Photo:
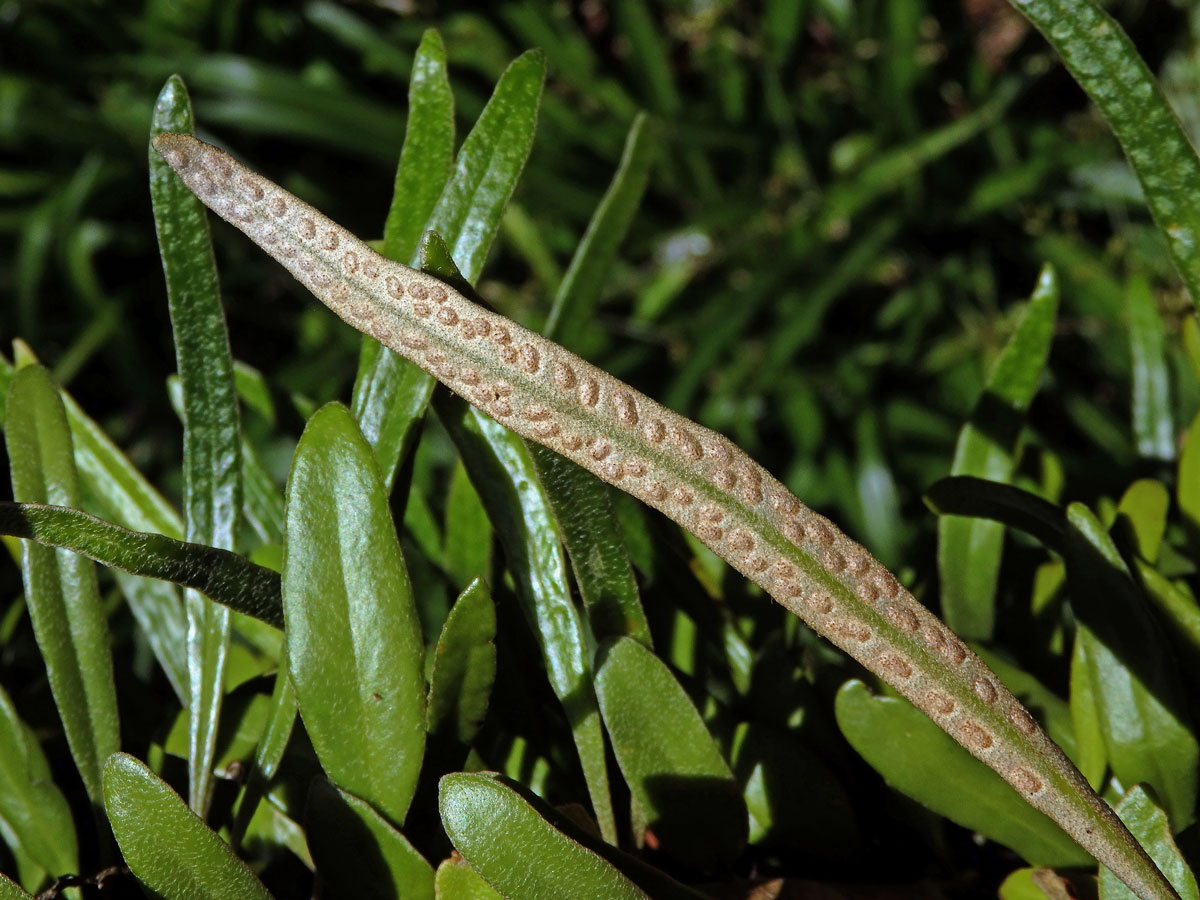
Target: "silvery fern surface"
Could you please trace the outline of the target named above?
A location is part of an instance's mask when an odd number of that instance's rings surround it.
[[[1175,898],[1176,893],[1113,812],[990,669],[865,550],[812,510],[726,438],[678,415],[558,345],[474,303],[437,279],[382,257],[341,226],[220,150],[187,135],[163,134],[154,145],[190,189],[210,208],[249,236],[346,322],[406,357],[509,429],[548,447],[669,516],[788,609],[902,694],[977,758],[996,771],[1033,806],[1046,813],[1144,900]]]

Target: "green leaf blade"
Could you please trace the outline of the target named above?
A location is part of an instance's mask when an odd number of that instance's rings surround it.
[[[296,449],[288,490],[283,589],[288,661],[301,714],[323,767],[336,784],[368,802],[400,826],[414,794],[424,748],[425,693],[422,637],[410,586],[379,471],[369,447],[346,408],[331,403],[313,415]]]
[[[205,209],[153,149],[153,139],[164,132],[194,133],[190,99],[181,78],[172,75],[158,95],[151,124],[149,154],[151,198],[167,290],[182,397],[184,432],[184,514],[187,540],[229,550],[234,549],[241,506],[241,444],[235,378]],[[222,696],[222,684],[230,631],[229,611],[190,591],[184,597],[188,617],[189,775],[189,804],[200,813],[207,810],[213,787],[212,767]]]
[[[101,772],[105,759],[120,747],[119,721],[107,624],[102,613],[98,584],[93,563],[76,555],[33,543],[24,544],[22,567],[30,616],[71,752],[93,804],[102,803]],[[9,388],[6,436],[12,473],[13,496],[19,500],[74,506],[79,504],[79,489],[69,428],[58,390],[43,367],[31,365],[15,373]]]
[[[444,734],[468,746],[481,725],[487,710],[496,669],[496,612],[487,584],[481,579],[476,579],[460,594],[445,622],[435,650],[431,674],[427,715],[427,731],[431,734]]]
[[[230,847],[184,804],[181,798],[142,762],[124,753],[111,756],[104,768],[104,800],[110,823],[125,860],[139,881],[166,900],[223,900],[232,896],[251,900],[270,900],[270,895],[246,864],[236,857]]]

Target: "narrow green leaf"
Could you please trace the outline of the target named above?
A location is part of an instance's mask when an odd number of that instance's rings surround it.
[[[371,450],[345,407],[329,403],[311,418],[297,447],[288,484],[283,589],[288,661],[302,718],[323,767],[336,784],[362,798],[400,826],[414,793],[423,754],[425,709],[424,656],[420,626],[382,480]]]
[[[1100,711],[1089,673],[1086,655],[1086,643],[1077,631],[1070,663],[1070,684],[1069,703],[1077,750],[1075,759],[1081,772],[1093,788],[1099,790],[1106,778],[1108,769],[1108,759]]]
[[[1016,446],[1026,410],[1033,399],[1050,350],[1060,292],[1054,269],[1045,266],[1019,324],[991,370],[982,395],[958,438],[951,473],[1007,483],[1014,471]],[[995,597],[1005,531],[1000,523],[981,519],[944,516],[938,522],[938,562],[943,616],[947,624],[964,638],[986,640],[992,636],[995,619]]]
[[[435,878],[435,891],[437,900],[505,900],[502,896],[498,893],[472,869],[466,861],[457,855],[443,861],[438,867]]]
[[[7,694],[0,688],[0,835],[11,850],[24,852],[41,868],[52,874],[63,874],[78,870],[76,833],[70,808],[64,796],[54,783],[47,760],[32,730],[21,721]]]
[[[261,735],[256,751],[254,763],[238,801],[231,832],[230,842],[236,848],[241,842],[279,766],[293,729],[298,710],[286,659],[282,659],[275,679],[266,726]]]
[[[316,778],[310,786],[305,816],[306,839],[325,892],[336,900],[434,900],[434,870],[400,832],[366,802],[338,788],[323,778]]]
[[[641,201],[659,142],[654,129],[645,113],[639,113],[630,127],[619,166],[605,194],[593,215],[556,294],[543,333],[551,338],[561,323],[564,332],[560,342],[572,346],[571,333],[587,325],[608,273]]]
[[[109,758],[104,768],[104,801],[110,823],[127,865],[145,886],[166,900],[224,900],[235,897],[251,900],[270,900],[270,895],[246,864],[236,857],[230,847],[184,804],[183,800],[142,762],[124,753],[117,753]]]
[[[0,873],[0,900],[34,900],[33,895],[27,892],[6,876]]]
[[[610,863],[573,840],[544,818],[525,798],[499,779],[487,774],[460,773],[444,776],[440,783],[439,802],[442,824],[456,849],[489,884],[504,896],[533,900],[648,900],[647,895]]]
[[[467,281],[473,284],[480,275],[487,253],[498,231],[504,208],[513,192],[532,146],[545,72],[544,57],[533,50],[515,59],[500,78],[490,99],[458,153],[453,172],[436,183],[444,186],[431,215],[418,232],[434,230],[447,242]],[[376,452],[389,485],[414,423],[422,417],[432,392],[433,380],[407,361],[364,343],[352,408]],[[428,130],[438,132],[431,140],[436,146],[453,143],[453,112],[447,88],[435,87],[445,80],[444,73],[428,82]],[[408,198],[397,195],[392,202],[403,206]]]
[[[1137,560],[1136,564],[1139,578],[1146,591],[1147,596],[1164,617],[1173,625],[1175,634],[1190,646],[1195,653],[1200,654],[1200,605],[1191,593],[1175,584],[1142,560]]]
[[[864,683],[852,679],[838,692],[835,710],[840,729],[852,746],[897,790],[950,820],[1008,846],[1033,864],[1071,867],[1088,863],[1088,855],[1051,820],[1022,801],[999,776],[973,758],[905,700],[873,695]]]
[[[409,83],[409,111],[404,144],[394,181],[393,197],[384,227],[383,255],[398,261],[413,261],[422,235],[452,170],[455,135],[454,102],[449,83],[444,45],[436,29],[424,33],[415,57]],[[369,443],[374,447],[387,483],[390,487],[396,467],[411,438],[413,425],[425,413],[433,383],[421,369],[364,335],[352,401],[353,413]]]
[[[1129,338],[1132,361],[1132,430],[1138,454],[1152,459],[1173,460],[1175,453],[1175,432],[1171,402],[1165,328],[1157,308],[1151,285],[1145,276],[1139,274],[1130,278],[1126,291],[1129,316]]]
[[[105,759],[120,747],[119,724],[108,633],[93,563],[74,554],[27,541],[23,548],[22,570],[26,588],[26,598],[36,638],[46,665],[50,685],[73,758],[93,804],[101,805],[101,771]],[[79,488],[70,433],[58,391],[44,368],[34,365],[16,372],[8,392],[6,436],[12,474],[13,496],[20,501],[79,506]]]
[[[1166,815],[1141,785],[1129,789],[1116,807],[1116,812],[1147,850],[1160,869],[1175,888],[1182,900],[1200,900],[1200,891],[1195,877],[1176,844]],[[1099,900],[1136,900],[1136,896],[1105,867],[1100,867]]]
[[[504,548],[508,567],[516,582],[517,593],[533,626],[545,661],[551,687],[563,705],[571,727],[595,815],[605,839],[615,843],[617,835],[608,782],[604,738],[594,693],[584,630],[570,595],[560,533],[525,440],[457,397],[439,396],[434,408],[457,447],[464,464]],[[437,233],[429,233],[422,247],[422,268],[454,284],[464,282]]]
[[[561,456],[540,445],[529,445],[530,454],[555,516],[585,605],[593,636],[597,641],[627,635],[650,647],[652,643],[648,622],[640,600],[639,591],[608,487],[600,479]]]
[[[496,668],[496,621],[494,605],[485,581],[477,578],[461,593],[446,619],[434,653],[428,700],[426,727],[430,734],[447,734],[465,746],[470,744],[482,723],[488,707]]]
[[[596,692],[615,755],[636,804],[663,852],[700,871],[718,871],[737,858],[747,837],[747,813],[741,790],[693,704],[666,665],[644,646],[630,638],[620,638],[607,649],[596,676]]]
[[[451,476],[449,492],[446,502],[445,523],[443,536],[444,566],[454,585],[465,585],[477,578],[487,579],[491,577],[493,540],[491,525],[478,494],[471,482],[460,460],[455,466]]]
[[[59,391],[65,406],[74,445],[84,507],[108,520],[135,530],[160,533],[172,538],[182,538],[183,526],[180,516],[134,466],[96,423],[86,415],[66,391]],[[186,653],[187,622],[177,590],[171,585],[118,574],[117,582],[149,644],[181,702],[186,703],[188,683]],[[0,378],[5,388],[13,373],[11,365],[0,355]],[[21,354],[36,359],[27,346],[18,340],[15,344]]]
[[[1200,165],[1196,153],[1153,76],[1126,33],[1114,19],[1091,0],[1012,0],[1014,6],[1027,16],[1061,56],[1068,69],[1104,115],[1130,161],[1141,184],[1152,216],[1167,240],[1172,257],[1195,302],[1200,302],[1200,199]]]
[[[133,575],[164,580],[199,591],[218,603],[279,628],[283,625],[279,575],[236,554],[211,547],[178,541],[159,535],[130,531],[76,509],[32,503],[0,503],[0,534],[33,540],[42,545],[71,551]]]
[[[1176,500],[1189,531],[1194,546],[1200,546],[1200,413],[1198,413],[1189,426],[1179,462],[1177,475]]]
[[[205,209],[153,148],[153,139],[164,132],[194,133],[190,100],[181,78],[172,75],[159,93],[152,119],[149,144],[150,190],[167,291],[183,402],[184,442],[184,514],[187,540],[229,550],[234,549],[241,504],[240,428],[232,361]],[[188,707],[190,718],[189,805],[202,814],[208,809],[213,786],[212,767],[230,628],[230,612],[193,591],[184,595],[188,621]]]

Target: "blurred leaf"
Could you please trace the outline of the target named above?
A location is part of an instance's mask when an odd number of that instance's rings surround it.
[[[1086,643],[1081,633],[1077,632],[1073,645],[1070,666],[1070,687],[1069,702],[1077,749],[1075,761],[1082,774],[1094,790],[1100,790],[1107,778],[1108,758],[1101,715],[1092,681],[1089,675],[1086,654]]]
[[[1050,349],[1059,297],[1058,283],[1053,267],[1044,266],[1028,305],[1014,332],[990,371],[983,393],[958,438],[950,474],[974,476],[1005,483],[1014,475],[1016,446],[1025,413],[1037,389]],[[945,515],[938,520],[938,564],[943,618],[950,627],[963,638],[986,640],[992,636],[995,619],[995,599],[1005,531],[999,522]]]
[[[423,754],[425,709],[424,656],[420,626],[382,480],[371,450],[345,407],[330,403],[313,415],[298,444],[289,480],[283,594],[289,667],[301,715],[323,768],[337,785],[369,802],[397,825],[403,822],[414,792]]]
[[[33,540],[42,545],[67,550],[134,575],[168,581],[200,591],[217,602],[281,629],[283,623],[278,574],[229,551],[173,540],[164,536],[130,531],[75,509],[31,503],[0,503],[0,533]]]
[[[518,896],[525,900],[594,900],[599,897],[614,900],[648,900],[647,895],[613,866],[557,829],[519,794],[497,778],[487,774],[458,773],[445,776],[440,782],[439,803],[443,825],[457,851],[490,885],[506,897]]]
[[[1176,499],[1186,523],[1189,527],[1194,545],[1200,546],[1200,412],[1189,425],[1179,463],[1176,481]]]
[[[747,837],[747,813],[741,790],[694,706],[665,664],[641,644],[630,638],[620,638],[607,648],[596,676],[596,692],[617,761],[635,801],[662,852],[696,869],[709,872],[725,869],[739,854]]]
[[[310,786],[305,817],[306,838],[324,890],[331,898],[351,900],[434,900],[434,872],[431,866],[400,832],[366,802],[338,788],[323,778],[316,778]]]
[[[28,542],[23,545],[22,570],[31,620],[71,753],[93,805],[101,804],[101,771],[105,759],[120,747],[120,731],[109,638],[93,563],[75,554]],[[15,373],[8,391],[6,440],[12,473],[13,497],[20,501],[71,506],[79,505],[79,488],[70,433],[59,393],[45,369],[34,364]]]
[[[430,734],[446,733],[465,746],[470,744],[482,723],[489,704],[496,667],[496,621],[495,608],[486,583],[477,578],[461,594],[447,617],[434,653],[426,715],[426,729]]]
[[[47,760],[32,730],[20,719],[7,694],[0,689],[0,835],[11,851],[22,851],[49,873],[64,873],[78,870],[79,865],[75,828],[67,800],[54,783]]]
[[[151,198],[167,290],[182,398],[184,433],[184,514],[187,540],[227,550],[235,549],[241,504],[241,442],[235,383],[219,285],[204,206],[173,172],[151,143],[158,134],[173,132],[195,133],[191,105],[183,79],[172,75],[158,94],[150,131],[149,161]],[[207,811],[213,789],[212,768],[230,629],[230,612],[192,590],[184,593],[188,620],[189,797],[189,805],[201,815]]]
[[[181,798],[143,763],[128,754],[116,753],[109,758],[104,768],[104,801],[109,820],[125,861],[139,881],[156,894],[168,900],[222,900],[232,897],[269,900],[269,894],[247,865],[234,854],[228,845],[185,805]]]
[[[1146,850],[1177,891],[1181,900],[1200,900],[1200,890],[1190,868],[1175,843],[1166,815],[1142,786],[1134,786],[1128,790],[1115,808],[1118,815]],[[1106,868],[1101,865],[1099,881],[1099,900],[1136,900],[1136,896]]]
[[[1138,176],[1151,214],[1166,238],[1173,259],[1195,302],[1200,302],[1200,194],[1200,160],[1145,62],[1123,29],[1108,13],[1089,0],[1015,0],[1014,5],[1038,28],[1062,58],[1066,66],[1106,118]]]
[[[560,324],[563,332],[558,341],[569,347],[573,346],[571,335],[590,323],[595,306],[617,253],[640,204],[659,143],[654,129],[644,113],[639,113],[630,126],[619,167],[594,213],[555,296],[543,333],[551,338]]]
[[[1133,365],[1132,428],[1137,451],[1141,456],[1153,459],[1172,460],[1175,454],[1175,431],[1171,406],[1169,373],[1166,356],[1166,335],[1150,284],[1145,276],[1135,275],[1130,280],[1126,289],[1129,318],[1129,338]],[[1195,264],[1200,274],[1200,260]],[[1200,176],[1196,185],[1200,189]]]
[[[863,682],[851,679],[838,692],[835,710],[838,723],[847,740],[893,787],[937,813],[1009,847],[1034,864],[1057,866],[1087,865],[1092,858],[1045,815],[1029,806],[1001,777],[974,758],[904,699],[874,696]]]

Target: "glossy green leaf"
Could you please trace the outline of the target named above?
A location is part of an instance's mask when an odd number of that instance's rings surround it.
[[[91,562],[75,554],[27,541],[23,547],[22,566],[27,602],[37,642],[45,662],[51,688],[73,758],[93,804],[101,803],[101,771],[105,759],[120,747],[120,733],[108,631],[101,605],[95,569]],[[79,506],[79,488],[72,443],[63,405],[47,371],[39,366],[29,366],[15,373],[8,392],[6,437],[11,468],[13,495],[18,501]]]
[[[555,296],[543,333],[551,338],[561,325],[561,343],[572,346],[571,335],[587,325],[618,251],[640,203],[659,144],[655,130],[644,113],[639,113],[630,127],[619,166],[603,198],[594,213]]]
[[[477,578],[460,595],[445,621],[434,653],[427,708],[427,731],[433,734],[445,734],[465,745],[470,744],[482,723],[488,707],[496,669],[496,621],[495,608],[486,583]]]
[[[1195,877],[1176,844],[1166,815],[1142,786],[1135,786],[1129,789],[1115,808],[1118,815],[1147,851],[1163,873],[1175,888],[1182,900],[1200,900],[1200,890]],[[1099,900],[1136,900],[1136,896],[1103,865],[1100,870]]]
[[[1016,446],[1024,417],[1036,391],[1049,354],[1059,297],[1058,282],[1053,268],[1045,266],[1021,320],[992,369],[971,417],[959,434],[951,469],[952,475],[970,475],[1006,483],[1014,474]],[[1004,538],[1004,525],[990,520],[945,516],[938,521],[938,563],[943,617],[948,625],[963,638],[986,640],[992,636],[995,620],[995,598]]]
[[[366,802],[338,788],[323,778],[316,778],[310,786],[305,816],[306,839],[325,892],[335,900],[434,900],[434,870],[404,836]]]
[[[1170,393],[1170,379],[1166,350],[1165,327],[1158,311],[1151,285],[1145,276],[1135,275],[1130,280],[1126,289],[1129,318],[1129,337],[1132,361],[1132,429],[1138,454],[1151,459],[1172,460],[1175,454],[1175,432]]]
[[[383,254],[402,263],[414,260],[420,239],[452,170],[455,136],[454,103],[447,74],[445,49],[438,31],[431,29],[424,33],[415,57],[409,83],[409,110],[404,144],[394,180],[393,196],[385,224]],[[390,486],[397,464],[411,437],[413,425],[424,414],[434,383],[423,371],[364,335],[351,408],[364,434],[375,449],[386,481]]]
[[[424,656],[420,626],[382,479],[370,448],[345,407],[329,403],[311,418],[297,447],[288,484],[283,592],[288,661],[302,718],[325,771],[337,785],[366,800],[396,824],[402,823],[414,792],[423,754],[425,707]]]
[[[98,425],[85,414],[66,391],[60,391],[72,436],[84,507],[108,520],[134,530],[159,533],[175,539],[183,537],[183,525],[179,515],[134,466]],[[150,646],[181,702],[186,702],[187,678],[186,644],[187,622],[177,590],[169,584],[118,574],[117,582]],[[14,369],[0,356],[0,378],[10,380]],[[34,358],[28,347],[19,341],[14,344],[23,355]]]
[[[498,779],[487,774],[459,773],[445,776],[440,782],[439,805],[443,825],[455,848],[479,875],[502,895],[527,900],[647,900],[647,895],[610,863],[564,834],[546,819],[517,792]]]
[[[443,861],[438,867],[435,878],[435,895],[438,900],[505,900],[460,857],[454,856]]]
[[[1068,69],[1104,115],[1128,157],[1141,184],[1151,213],[1167,240],[1171,255],[1195,302],[1200,296],[1200,221],[1200,164],[1192,145],[1150,71],[1126,33],[1112,17],[1091,0],[1012,0],[1014,6],[1030,19],[1061,56]]]
[[[897,790],[955,822],[1010,847],[1032,863],[1056,866],[1086,865],[1091,858],[1051,820],[1025,803],[999,776],[970,755],[905,700],[873,695],[864,683],[852,679],[838,692],[835,710],[839,726],[849,743]]]
[[[160,535],[131,531],[73,508],[29,503],[0,502],[0,533],[32,540],[42,545],[71,551],[130,574],[167,581],[199,591],[217,602],[276,627],[282,627],[283,619],[279,575],[236,554],[216,548],[174,540]]]
[[[584,630],[570,593],[560,531],[524,440],[460,398],[439,395],[434,408],[449,433],[505,550],[506,562],[544,657],[551,687],[565,708],[596,818],[606,839],[616,843],[616,829],[608,783],[604,739],[594,692]],[[462,278],[449,255],[448,249],[436,234],[426,234],[422,252],[422,269],[452,283],[462,284]]]
[[[1069,704],[1077,750],[1075,761],[1088,783],[1096,790],[1100,789],[1107,777],[1108,759],[1100,711],[1092,681],[1089,675],[1086,654],[1086,643],[1077,631],[1070,663],[1070,685]]]
[[[614,510],[609,487],[595,476],[563,457],[540,445],[529,445],[530,454],[557,521],[587,613],[592,633],[597,641],[629,635],[647,646],[652,646],[650,631],[619,523]]]
[[[20,719],[7,694],[0,690],[0,835],[11,850],[24,852],[40,867],[50,873],[65,873],[77,870],[79,864],[74,823],[67,801],[54,782],[45,756],[32,730]]]
[[[621,638],[607,648],[596,676],[596,691],[615,756],[636,803],[663,852],[701,871],[719,870],[737,858],[747,837],[747,812],[741,790],[694,706],[666,665],[641,644],[630,638]]]
[[[185,536],[189,541],[234,550],[241,507],[240,427],[233,367],[205,209],[150,144],[150,192],[167,290],[182,397],[184,432],[184,500]],[[202,814],[208,809],[213,786],[212,765],[230,629],[230,612],[194,591],[184,593],[188,623],[188,708],[190,716],[189,805]],[[181,78],[170,77],[156,100],[149,139],[166,132],[194,133],[191,103]]]
[[[140,882],[166,900],[225,900],[230,897],[269,900],[269,894],[247,865],[238,858],[227,844],[184,804],[183,800],[142,762],[123,752],[109,757],[104,769],[104,801],[109,820],[125,861]]]
[[[514,60],[499,80],[490,99],[458,153],[452,173],[439,169],[434,178],[442,192],[430,216],[416,232],[436,231],[450,248],[468,283],[477,281],[507,205],[528,157],[536,125],[545,69],[544,57],[534,50]],[[434,381],[412,364],[370,342],[365,342],[351,408],[376,452],[389,485],[414,423],[425,413]],[[444,149],[453,145],[453,108],[445,82],[444,63],[431,56],[429,78],[419,82],[423,97],[422,144],[438,148],[434,158],[441,161]],[[425,177],[427,161],[413,155],[414,178]],[[404,209],[408,198],[397,194],[392,203]]]

